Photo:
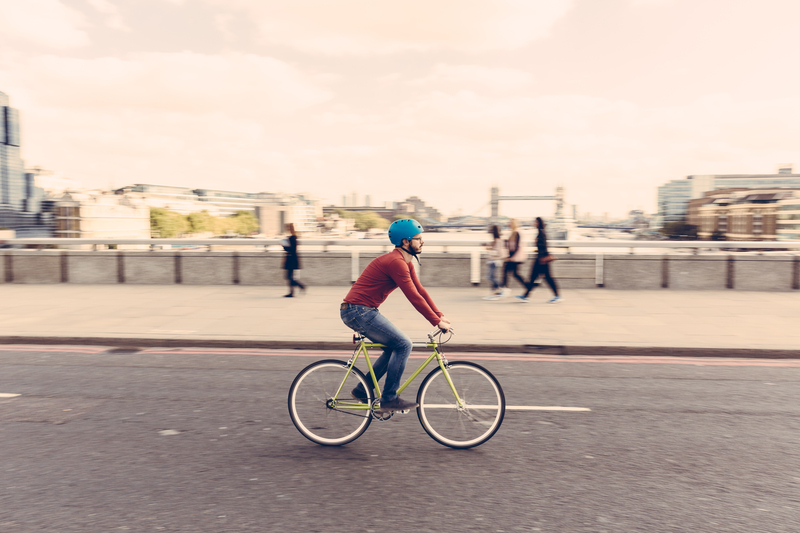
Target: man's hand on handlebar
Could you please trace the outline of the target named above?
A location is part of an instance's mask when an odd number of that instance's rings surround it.
[[[451,328],[452,327],[450,322],[445,317],[441,317],[441,321],[436,326],[444,332],[448,332]]]

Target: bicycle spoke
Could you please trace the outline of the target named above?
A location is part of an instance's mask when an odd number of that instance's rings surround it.
[[[319,444],[328,445],[340,445],[350,442],[362,434],[370,423],[370,411],[364,407],[358,409],[357,404],[346,401],[337,406],[333,402],[333,396],[340,387],[347,373],[346,363],[330,360],[312,364],[299,374],[292,385],[289,396],[289,408],[293,423],[304,436]],[[346,385],[358,383],[366,386],[366,380],[359,372],[353,371],[348,377]],[[345,395],[344,386],[341,394]]]
[[[477,365],[465,362],[457,362],[450,365],[448,373],[463,405],[459,406],[448,382],[440,369],[433,371],[422,384],[418,397],[420,421],[427,432],[435,439],[445,445],[458,448],[465,448],[475,446],[488,440],[497,430],[502,422],[505,409],[505,402],[502,390],[496,380],[488,371]]]

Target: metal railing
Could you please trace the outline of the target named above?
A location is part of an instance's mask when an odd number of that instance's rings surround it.
[[[772,250],[800,250],[800,241],[681,241],[663,240],[659,241],[637,240],[580,240],[548,240],[549,248],[566,249],[569,253],[574,248],[608,248],[629,249],[629,253],[634,253],[635,249],[716,249],[720,250],[743,249]],[[182,247],[245,246],[265,247],[281,245],[281,239],[276,238],[173,239],[84,238],[16,238],[0,240],[0,245],[48,246],[105,245],[141,245],[155,248],[166,245]],[[345,239],[303,238],[297,243],[303,247],[309,246],[322,247],[325,252],[330,247],[356,247],[389,249],[393,246],[384,239]],[[489,239],[476,239],[474,240],[431,240],[426,243],[426,247],[444,248],[445,253],[450,248],[483,248]],[[524,243],[530,250],[536,245],[532,240]]]

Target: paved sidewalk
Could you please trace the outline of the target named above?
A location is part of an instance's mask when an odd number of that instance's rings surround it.
[[[486,289],[458,289],[434,288],[429,290],[440,308],[453,323],[457,333],[452,347],[479,350],[517,350],[562,353],[622,353],[644,348],[662,349],[660,355],[710,351],[728,350],[733,355],[745,355],[734,350],[788,351],[784,356],[800,356],[800,294],[733,291],[614,291],[601,289],[564,291],[562,302],[554,305],[544,303],[552,296],[548,289],[536,289],[529,304],[511,298],[485,302]],[[59,285],[6,285],[0,285],[0,342],[95,342],[142,345],[212,344],[247,347],[340,347],[348,344],[352,333],[340,322],[338,305],[347,291],[347,287],[310,287],[308,294],[291,299],[282,297],[284,290],[279,287],[206,286]],[[399,291],[394,292],[380,310],[415,340],[421,340],[432,327],[412,308]]]
[[[800,293],[772,293],[733,291],[613,291],[600,289],[564,291],[563,300],[556,305],[544,303],[551,295],[548,289],[534,291],[530,303],[522,303],[511,297],[496,301],[481,300],[487,290],[434,288],[430,292],[439,307],[452,322],[457,333],[452,345],[468,349],[518,349],[576,353],[575,347],[593,348],[592,353],[603,353],[602,348],[673,348],[743,350],[783,350],[800,352]],[[174,343],[222,342],[228,346],[337,347],[348,343],[352,333],[339,320],[339,304],[347,291],[347,287],[311,287],[306,295],[287,299],[279,287],[152,285],[141,286],[123,285],[0,285],[0,342],[75,342],[82,339],[114,339],[135,342],[168,340]],[[415,340],[421,340],[432,327],[414,310],[399,291],[394,292],[380,310]]]

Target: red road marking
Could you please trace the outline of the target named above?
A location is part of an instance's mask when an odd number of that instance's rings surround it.
[[[800,368],[800,360],[778,359],[763,359],[696,357],[602,356],[563,356],[522,354],[469,352],[446,352],[446,358],[454,360],[542,362],[571,363],[654,364],[709,366],[736,366]],[[300,350],[289,350],[285,349],[273,350],[248,349],[180,348],[145,348],[136,354],[161,355],[242,355],[278,357],[304,357],[346,359],[353,353],[348,351]],[[94,354],[105,352],[111,347],[73,346],[0,345],[0,351],[9,351]],[[424,359],[428,356],[412,354],[411,359]]]
[[[42,352],[75,353],[95,354],[100,353],[109,349],[108,347],[77,347],[73,346],[31,345],[0,345],[0,351],[19,351]]]

